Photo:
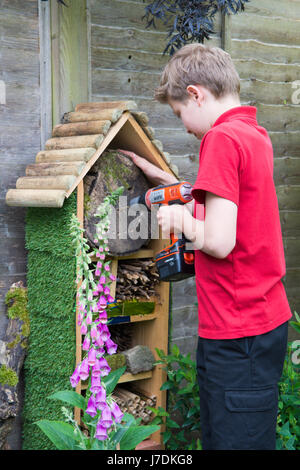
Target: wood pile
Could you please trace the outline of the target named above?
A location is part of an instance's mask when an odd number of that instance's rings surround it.
[[[153,412],[146,407],[155,407],[157,399],[156,396],[147,397],[140,394],[128,390],[119,386],[115,388],[113,394],[113,398],[116,402],[120,408],[123,413],[128,413],[132,414],[136,418],[142,418],[141,424],[147,424],[151,421]]]
[[[120,300],[149,299],[155,295],[155,287],[159,280],[159,275],[154,261],[150,259],[137,259],[133,260],[119,261],[117,274],[116,295],[116,300]]]

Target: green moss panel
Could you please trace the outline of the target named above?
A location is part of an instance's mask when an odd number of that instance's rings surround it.
[[[69,378],[75,368],[75,349],[76,341],[75,318],[76,288],[76,262],[69,227],[71,215],[76,212],[76,194],[72,194],[61,209],[39,208],[28,208],[26,216],[26,247],[28,251],[27,278],[28,308],[30,320],[30,334],[28,352],[24,365],[25,375],[25,395],[23,413],[23,450],[54,450],[53,445],[34,423],[40,419],[62,420],[61,403],[47,398],[50,394],[63,389],[71,389]]]

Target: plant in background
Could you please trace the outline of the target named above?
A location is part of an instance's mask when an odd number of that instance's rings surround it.
[[[279,410],[277,422],[277,450],[300,450],[300,427],[299,423],[300,415],[300,380],[299,376],[300,340],[288,342],[287,353],[282,375],[279,385],[279,397],[278,406]],[[300,334],[300,316],[295,312],[296,321],[290,321],[289,324]],[[295,347],[298,350],[294,351]]]
[[[77,294],[78,317],[77,322],[81,329],[81,333],[84,338],[82,346],[83,352],[83,359],[76,367],[70,379],[71,385],[75,388],[80,380],[88,380],[88,390],[85,398],[73,391],[66,391],[58,392],[50,397],[62,400],[83,410],[85,415],[83,421],[89,431],[88,437],[82,432],[71,414],[64,408],[64,414],[68,423],[43,420],[36,422],[58,448],[77,449],[114,449],[122,437],[124,449],[128,449],[130,445],[136,445],[147,436],[158,430],[158,426],[138,426],[140,420],[135,420],[132,416],[123,414],[111,394],[120,376],[124,372],[126,367],[117,370],[110,374],[110,368],[104,356],[105,350],[110,356],[116,352],[118,346],[111,340],[107,322],[107,308],[114,300],[110,293],[110,283],[116,279],[110,270],[110,262],[105,260],[106,254],[109,249],[107,235],[110,223],[109,219],[111,207],[115,204],[123,191],[122,186],[105,198],[103,202],[98,208],[95,214],[100,220],[96,225],[96,232],[94,242],[99,247],[89,254],[90,248],[83,235],[84,229],[80,227],[80,223],[74,213],[71,220],[71,233],[75,247],[75,251],[77,266],[77,282],[79,286]],[[91,257],[93,253],[98,261],[95,269],[91,269]],[[128,432],[134,433],[134,440],[132,434],[128,442]],[[98,441],[104,441],[101,446]],[[122,420],[126,423],[121,424]]]
[[[156,416],[152,422],[154,424],[162,424],[165,419],[166,430],[163,434],[163,441],[167,449],[191,449],[201,450],[201,444],[199,438],[193,438],[189,440],[192,432],[199,433],[200,429],[199,419],[200,413],[200,403],[195,361],[191,361],[190,354],[184,356],[180,353],[177,345],[173,345],[170,355],[166,355],[162,350],[155,349],[160,359],[155,363],[164,365],[163,369],[167,372],[167,381],[162,385],[161,390],[168,390],[168,412],[161,407],[157,409],[150,408]],[[173,413],[177,415],[180,425],[170,417]]]
[[[214,22],[216,13],[220,11],[225,14],[236,13],[245,9],[245,4],[250,0],[152,0],[145,8],[145,14],[143,17],[147,22],[147,28],[156,26],[154,21],[158,19],[162,21],[164,25],[169,26],[169,32],[168,36],[169,40],[163,54],[169,51],[170,55],[174,54],[175,50],[180,48],[184,45],[193,42],[203,43],[204,39],[210,39],[210,35],[214,33]]]

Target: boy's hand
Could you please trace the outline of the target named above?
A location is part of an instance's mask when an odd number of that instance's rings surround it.
[[[170,238],[170,233],[174,233],[176,235],[183,234],[186,228],[191,226],[192,216],[189,210],[183,205],[175,204],[170,206],[166,205],[161,205],[157,213],[157,217],[158,223],[161,226],[163,238]]]
[[[171,184],[178,182],[176,177],[162,170],[155,165],[154,165],[144,158],[137,155],[133,152],[121,149],[118,149],[118,151],[122,152],[131,158],[134,163],[143,171],[145,175],[154,186],[162,184],[164,185]]]

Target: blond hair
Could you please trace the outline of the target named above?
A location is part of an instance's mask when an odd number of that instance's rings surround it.
[[[166,65],[162,74],[159,86],[155,91],[155,99],[162,103],[167,103],[169,99],[180,101],[185,101],[189,96],[186,90],[189,85],[201,85],[207,88],[217,99],[229,94],[235,95],[239,95],[240,91],[240,80],[230,55],[220,48],[216,47],[209,47],[198,43],[195,43],[184,46],[175,53]]]

